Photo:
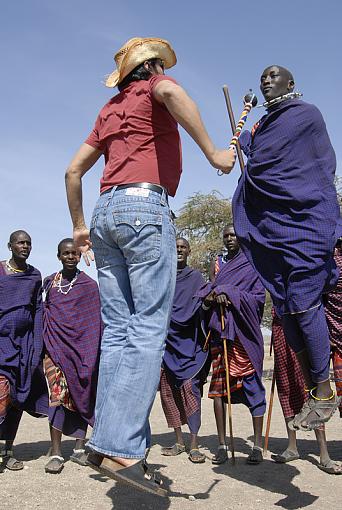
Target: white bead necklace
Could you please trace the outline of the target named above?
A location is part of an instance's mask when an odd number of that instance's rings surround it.
[[[71,290],[74,284],[75,283],[80,272],[78,269],[75,276],[70,283],[62,285],[62,274],[63,273],[59,272],[55,275],[54,281],[54,285],[52,285],[58,288],[57,292],[64,294],[62,295],[67,295]]]

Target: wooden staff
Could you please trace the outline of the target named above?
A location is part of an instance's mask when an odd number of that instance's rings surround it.
[[[224,353],[224,357],[226,378],[227,393],[228,407],[228,416],[230,439],[230,446],[233,464],[235,464],[235,454],[234,441],[232,419],[232,412],[231,395],[229,375],[229,364],[227,348],[227,339],[223,338]],[[220,304],[221,318],[221,325],[222,331],[223,333],[225,328],[224,317],[224,309],[222,304]]]
[[[271,421],[273,406],[275,387],[276,378],[275,377],[275,367],[274,365],[271,387],[270,397],[268,409],[268,413],[266,429],[264,443],[263,455],[266,456],[268,449],[268,444],[270,432]],[[270,347],[270,351],[269,353],[270,357],[272,356],[273,344],[273,337],[271,337]]]
[[[233,136],[236,131],[236,124],[232,107],[229,94],[228,86],[224,84],[223,89],[223,91],[226,103],[228,113],[230,121]],[[237,142],[236,147],[238,157],[241,171],[242,173],[244,169],[244,162],[242,153],[241,148],[239,142]]]
[[[211,334],[211,330],[209,330],[208,334],[207,334],[203,348],[203,351],[207,351],[209,347],[209,343]]]
[[[263,455],[266,456],[268,449],[268,444],[270,432],[271,421],[273,406],[274,397],[275,389],[275,384],[276,380],[275,375],[275,370],[273,370],[273,374],[272,378],[271,389],[269,404],[268,411],[267,422],[265,435],[264,444]]]

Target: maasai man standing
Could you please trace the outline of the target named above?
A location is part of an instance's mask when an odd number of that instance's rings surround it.
[[[173,79],[164,75],[164,68],[170,68],[176,64],[176,57],[170,43],[160,38],[132,38],[115,55],[117,69],[105,80],[108,87],[119,87],[119,92],[101,110],[92,132],[73,159],[66,173],[67,196],[74,229],[74,238],[86,258],[92,245],[97,265],[104,325],[94,427],[89,445],[95,453],[88,456],[91,466],[116,480],[125,482],[134,487],[163,496],[167,494],[152,471],[146,472],[145,454],[150,445],[149,415],[159,385],[161,364],[173,298],[176,276],[175,232],[168,203],[168,195],[175,196],[182,169],[178,122],[192,137],[201,149],[211,165],[228,173],[236,160],[233,150],[217,150],[206,131],[195,103]],[[101,182],[101,194],[95,207],[89,231],[85,223],[82,204],[82,178],[103,154],[105,158],[104,173]]]
[[[50,391],[49,420],[52,445],[50,452],[50,458],[45,468],[45,472],[56,474],[61,472],[64,466],[64,460],[61,450],[61,442],[62,434],[76,438],[75,450],[69,459],[81,465],[87,465],[84,444],[88,424],[93,427],[101,334],[100,300],[97,283],[77,267],[80,260],[80,252],[72,239],[67,238],[59,242],[57,256],[62,265],[62,270],[46,278],[43,285],[46,295],[44,310],[44,341],[46,352],[44,360],[44,368]]]
[[[241,144],[248,158],[246,167],[233,199],[234,225],[239,242],[246,256],[258,272],[263,283],[270,293],[278,316],[282,318],[286,340],[297,354],[310,395],[308,402],[289,425],[294,429],[311,430],[329,420],[340,401],[331,387],[329,379],[330,346],[328,329],[322,302],[322,293],[330,290],[337,282],[338,274],[333,257],[339,211],[334,180],[336,160],[321,113],[316,107],[291,96],[294,86],[293,76],[288,70],[278,66],[270,66],[262,74],[260,87],[266,101],[267,113],[253,129],[251,133],[242,134]]]
[[[177,250],[177,268],[176,287],[171,316],[171,320],[167,337],[161,375],[160,388],[161,402],[169,428],[175,428],[176,442],[173,446],[162,449],[162,455],[173,456],[182,453],[186,449],[183,438],[181,426],[187,424],[190,430],[191,440],[189,458],[193,463],[205,463],[205,455],[198,449],[198,433],[201,423],[201,400],[204,383],[208,374],[207,353],[203,351],[204,336],[201,326],[201,315],[202,303],[201,299],[194,296],[205,283],[200,272],[187,266],[187,261],[191,251],[189,243],[185,238],[178,238],[176,242]]]
[[[43,343],[42,338],[42,284],[40,272],[26,262],[30,254],[32,246],[30,237],[24,230],[19,230],[12,233],[9,240],[8,247],[12,254],[9,260],[0,262],[0,439],[5,440],[4,448],[0,452],[0,473],[6,468],[12,470],[18,470],[23,469],[23,463],[13,457],[13,443],[16,436],[20,421],[24,410],[33,416],[46,416],[48,412],[48,394],[42,364]]]
[[[273,311],[272,334],[272,343],[274,354],[274,366],[278,395],[286,425],[288,437],[288,445],[285,451],[278,455],[273,456],[274,460],[279,463],[287,463],[299,459],[300,457],[297,446],[296,435],[296,431],[291,430],[287,424],[293,420],[295,415],[299,412],[307,398],[303,374],[296,356],[294,352],[286,341],[281,321]],[[340,463],[332,460],[329,455],[324,424],[315,430],[315,432],[320,453],[320,460],[318,467],[323,471],[330,474],[342,474],[342,468]]]
[[[224,261],[219,256],[215,280],[202,290],[200,295],[204,297],[204,307],[211,306],[211,315],[209,326],[211,338],[212,376],[208,397],[214,399],[214,409],[219,441],[218,451],[211,461],[215,464],[221,464],[227,460],[225,406],[227,399],[226,370],[224,359],[222,338],[225,338],[228,343],[229,374],[232,398],[232,403],[243,403],[248,407],[252,416],[254,435],[254,446],[246,461],[251,464],[258,464],[263,460],[262,451],[262,433],[263,417],[266,409],[265,392],[262,382],[262,372],[264,351],[262,335],[260,325],[265,299],[265,291],[255,271],[239,247],[233,226],[224,227],[223,241],[228,253]],[[224,310],[224,319],[225,327],[223,332],[221,326],[221,314]]]
[[[338,281],[336,287],[324,296],[325,313],[327,321],[330,338],[335,383],[337,396],[342,397],[342,236],[339,238],[335,247],[334,258],[336,264],[340,272]],[[342,401],[339,407],[340,416],[342,419]],[[342,225],[342,216],[340,219],[340,228]]]

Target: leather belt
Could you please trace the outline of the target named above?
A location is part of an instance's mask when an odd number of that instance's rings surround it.
[[[161,195],[165,192],[166,196],[168,195],[167,190],[163,187],[159,185],[149,183],[145,182],[140,182],[142,183],[133,183],[117,185],[116,190],[124,189],[129,188],[141,188],[150,190],[156,192]]]

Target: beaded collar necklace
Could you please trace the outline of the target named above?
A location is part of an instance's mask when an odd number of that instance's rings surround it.
[[[304,95],[303,94],[299,92],[290,92],[290,93],[279,96],[269,101],[267,101],[258,106],[258,108],[263,107],[267,109],[276,104],[278,104],[286,100],[291,99],[295,99],[300,97]]]

